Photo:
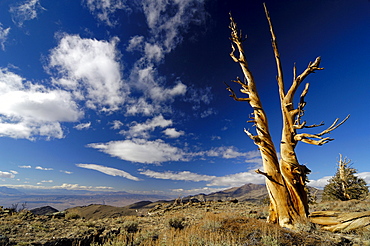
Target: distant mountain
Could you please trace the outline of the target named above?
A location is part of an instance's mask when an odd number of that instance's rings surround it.
[[[232,199],[236,199],[240,201],[247,201],[254,202],[259,201],[263,199],[268,195],[267,190],[265,185],[255,184],[248,183],[240,187],[236,187],[213,193],[203,196],[207,200],[223,200],[223,201]]]
[[[5,186],[0,186],[0,195],[6,195],[4,196],[13,195],[24,195],[24,193],[18,190],[13,188],[9,188]]]
[[[108,205],[120,207],[126,206],[140,201],[147,200],[154,201],[172,198],[168,196],[133,194],[125,192],[110,192],[78,191],[78,192],[65,190],[62,192],[60,190],[53,194],[54,190],[38,192],[34,190],[22,192],[9,188],[7,189],[2,187],[4,191],[4,195],[0,190],[0,206],[6,207],[10,207],[14,204],[25,204],[27,209],[31,209],[44,206],[51,206],[61,211],[72,207],[81,206],[85,206],[89,204],[95,204]]]
[[[116,195],[96,195],[96,197],[102,198],[102,197],[114,199],[123,199],[126,204],[122,206],[91,203],[87,202],[91,200],[86,199],[87,196],[76,196],[74,197],[82,199],[84,204],[91,204],[87,206],[85,205],[71,206],[65,211],[76,213],[82,217],[88,219],[109,218],[122,216],[146,214],[146,212],[158,206],[164,205],[162,203],[169,204],[164,207],[166,208],[176,203],[175,200],[161,200],[157,199],[145,200],[139,198],[155,198],[152,196],[148,196],[117,192]],[[251,184],[245,184],[245,185],[228,189],[221,191],[208,194],[199,194],[182,198],[183,204],[188,203],[190,201],[194,202],[215,201],[235,201],[242,202],[246,201],[251,202],[260,202],[267,197],[268,193],[265,185]],[[310,193],[318,196],[323,191],[310,187]],[[126,199],[130,196],[136,198],[131,200],[134,201],[128,205],[127,204],[128,200]],[[159,199],[159,196],[155,197]]]

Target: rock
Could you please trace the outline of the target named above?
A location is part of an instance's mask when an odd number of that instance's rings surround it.
[[[45,207],[36,208],[29,211],[31,212],[35,215],[43,215],[52,214],[60,211],[58,211],[58,210],[50,206],[43,206]]]

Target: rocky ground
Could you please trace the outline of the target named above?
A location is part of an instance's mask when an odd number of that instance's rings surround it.
[[[0,245],[130,245],[231,245],[235,246],[240,245],[370,245],[370,231],[359,231],[343,234],[323,231],[304,221],[299,231],[295,232],[265,223],[267,213],[267,209],[264,205],[246,202],[239,202],[235,200],[219,202],[215,201],[203,202],[159,202],[155,203],[145,202],[139,203],[123,208],[118,208],[102,205],[92,205],[70,209],[65,212],[47,215],[35,215],[29,211],[25,210],[18,212],[4,211],[0,212]],[[348,205],[354,207],[353,203]]]

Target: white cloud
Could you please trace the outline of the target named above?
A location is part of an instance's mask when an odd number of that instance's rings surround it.
[[[47,138],[64,138],[63,131],[59,122],[73,122],[82,117],[83,113],[79,111],[78,107],[68,92],[56,89],[48,89],[43,86],[26,81],[20,76],[5,69],[0,69],[0,136],[5,136],[15,138],[24,138],[32,140],[36,136],[43,136]]]
[[[10,170],[10,172],[14,174],[18,174],[18,172],[13,170]]]
[[[241,186],[248,183],[260,184],[264,184],[265,182],[265,177],[262,175],[258,174],[253,171],[249,171],[251,172],[244,172],[215,178],[206,186],[219,186],[236,187]]]
[[[327,185],[329,179],[333,177],[331,176],[325,176],[317,180],[308,180],[310,181],[306,184],[309,186],[317,188],[322,188]]]
[[[53,168],[45,168],[40,166],[36,166],[35,169],[40,170],[47,170],[45,171],[53,170]]]
[[[114,14],[117,10],[124,9],[128,10],[127,4],[126,6],[125,4],[126,0],[82,0],[87,3],[86,4],[90,11],[92,13],[101,21],[106,23],[109,27],[115,25],[115,21],[112,19]]]
[[[370,185],[370,172],[359,172],[361,173],[357,173],[356,176],[358,176],[360,178],[364,179],[367,184]]]
[[[145,98],[146,97],[141,97],[137,99],[131,99],[128,104],[126,108],[126,114],[129,115],[136,115],[141,114],[145,116],[149,116],[152,115],[157,112],[163,112],[164,110],[164,108],[159,104],[152,104],[148,102]]]
[[[109,123],[113,125],[112,126],[111,128],[116,130],[121,128],[122,125],[123,127],[123,123],[122,122],[118,120],[115,120],[111,123]]]
[[[187,91],[187,86],[178,79],[175,82],[174,86],[169,86],[165,77],[159,75],[156,67],[163,62],[165,55],[169,53],[176,48],[178,44],[182,42],[182,33],[186,32],[191,23],[196,24],[204,23],[205,18],[204,1],[200,0],[174,1],[150,0],[144,0],[139,3],[146,18],[147,24],[149,28],[149,33],[148,37],[140,36],[134,36],[130,39],[126,51],[137,51],[141,53],[141,58],[135,63],[131,72],[129,80],[133,87],[143,93],[143,96],[136,100],[132,100],[127,107],[127,115],[134,115],[138,114],[151,115],[156,113],[171,112],[172,108],[167,105],[178,96],[183,96]]]
[[[88,123],[81,123],[73,127],[76,129],[79,130],[89,129],[91,125],[91,122],[86,122]]]
[[[224,147],[224,146],[222,147],[213,148],[205,153],[208,154],[206,155],[213,157],[221,157],[227,159],[235,158],[243,156],[246,156],[246,153],[244,153],[238,152],[236,148],[232,146]]]
[[[158,72],[153,63],[145,60],[148,59],[144,57],[136,63],[131,71],[130,78],[130,83],[132,87],[142,92],[144,96],[137,100],[142,100],[141,104],[145,105],[145,108],[153,107],[149,109],[155,113],[163,112],[167,108],[163,108],[165,103],[173,102],[176,97],[185,95],[187,90],[187,86],[181,82],[182,81],[177,80],[175,85],[171,87],[165,85],[166,78],[158,75]],[[132,104],[137,104],[136,100]]]
[[[158,127],[164,128],[168,126],[172,125],[172,120],[167,120],[161,115],[159,115],[151,119],[149,119],[143,123],[132,122],[130,127],[128,131],[120,131],[120,133],[128,137],[133,138],[139,138],[137,137],[144,138],[149,138],[150,136],[150,131],[156,130],[154,129]]]
[[[183,131],[178,131],[174,128],[168,128],[166,129],[162,132],[170,138],[177,138],[185,134],[185,132]]]
[[[172,88],[164,88],[160,86],[153,86],[149,91],[151,99],[155,100],[156,101],[166,101],[171,100],[176,96],[183,95],[186,93],[187,87],[187,86],[180,82],[179,82]]]
[[[0,24],[0,43],[2,50],[5,50],[5,43],[7,39],[8,35],[10,31],[10,27],[5,29],[3,28],[1,22]]]
[[[24,165],[20,166],[17,167],[21,168],[25,168],[28,169],[33,167],[29,165],[28,165]]]
[[[230,187],[236,187],[241,186],[247,183],[261,184],[265,184],[265,176],[258,174],[253,171],[245,172],[223,176],[220,177],[207,175],[202,175],[194,173],[188,171],[174,172],[170,171],[162,172],[157,172],[150,170],[144,170],[139,173],[147,176],[158,179],[180,180],[185,181],[192,181],[196,182],[203,181],[208,181],[207,187],[215,186]]]
[[[196,88],[193,86],[192,86],[188,88],[188,89],[186,97],[185,96],[184,101],[193,103],[192,109],[196,111],[200,109],[201,105],[209,105],[210,103],[213,99],[212,88],[210,87],[200,88]]]
[[[144,38],[145,37],[136,35],[136,36],[131,37],[131,38],[128,43],[128,45],[126,49],[126,51],[130,52],[137,51],[142,51],[143,49]]]
[[[120,176],[131,180],[138,181],[140,180],[136,177],[124,171],[117,169],[100,165],[94,164],[76,164],[76,166],[83,168],[95,170],[112,176]]]
[[[70,171],[60,170],[60,172],[68,174],[72,174],[73,172]]]
[[[54,189],[58,189],[77,190],[85,190],[98,191],[107,190],[111,190],[115,189],[113,187],[97,186],[98,187],[91,186],[87,186],[76,184],[70,184],[64,183],[64,184],[57,186],[51,186],[31,185],[21,185],[5,184],[4,186],[11,188],[15,188],[32,189],[38,189],[42,190],[47,189],[47,190]],[[39,183],[37,184],[41,184],[43,183]]]
[[[153,36],[160,40],[164,50],[168,53],[182,41],[181,31],[186,31],[190,23],[199,24],[205,21],[204,1],[200,0],[176,1],[150,0],[143,0],[141,3],[149,27]]]
[[[77,99],[86,100],[86,106],[92,109],[96,109],[104,111],[111,111],[118,110],[120,105],[125,101],[128,93],[128,87],[124,85],[121,76],[121,66],[118,60],[119,52],[116,48],[119,38],[112,38],[110,42],[93,39],[84,39],[77,35],[71,35],[65,34],[60,40],[59,45],[51,51],[49,65],[48,69],[51,71],[54,67],[57,72],[57,77],[53,79],[54,83],[62,87],[66,90],[71,91]]]
[[[159,139],[154,141],[149,141],[142,139],[131,139],[133,140],[113,141],[106,143],[93,143],[86,146],[97,149],[114,157],[133,162],[145,163],[152,164],[156,164],[168,161],[174,161],[187,160],[185,152],[178,148],[170,145],[166,143]]]
[[[254,164],[254,166],[258,166],[258,167],[262,166],[262,159],[259,150],[255,150],[246,152],[239,152],[237,148],[233,146],[222,146],[220,147],[216,147],[204,152],[200,152],[204,155],[211,157],[220,157],[226,159],[233,159],[242,157],[245,158],[244,162]]]
[[[316,180],[309,180],[309,181],[308,185],[316,188],[323,189],[328,183],[329,179],[330,179],[334,176],[325,176],[321,178]],[[359,172],[361,173],[356,173],[355,175],[360,178],[364,179],[367,184],[370,184],[370,172]]]
[[[10,172],[6,172],[0,171],[0,178],[13,178],[16,176],[14,174]]]
[[[76,190],[110,190],[114,189],[112,187],[108,187],[98,186],[97,187],[91,186],[87,186],[76,184],[69,184],[65,183],[60,186],[53,186],[48,189],[59,189]]]
[[[201,118],[205,118],[211,115],[216,114],[217,114],[217,111],[216,110],[212,108],[208,108],[207,110],[203,111],[200,115]]]
[[[12,19],[14,23],[21,27],[25,21],[31,20],[37,18],[39,12],[45,10],[40,4],[40,0],[27,0],[23,2],[25,3],[10,8],[10,12],[12,13]]]
[[[150,170],[144,170],[139,173],[153,178],[160,179],[179,180],[188,181],[192,181],[196,182],[203,181],[210,181],[216,178],[215,176],[203,175],[198,174],[187,171],[175,172],[170,171],[162,172],[157,172]]]

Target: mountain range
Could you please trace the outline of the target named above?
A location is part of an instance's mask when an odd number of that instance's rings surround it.
[[[85,207],[90,204],[113,206],[114,207],[127,207],[130,209],[140,209],[144,207],[150,208],[159,203],[172,203],[175,201],[174,197],[155,195],[132,194],[127,192],[104,192],[82,191],[84,190],[76,191],[60,190],[55,194],[45,191],[38,193],[35,191],[19,190],[2,186],[0,189],[0,206],[7,207],[11,207],[17,204],[21,204],[28,209],[32,209],[45,206],[50,206],[60,211],[70,208],[79,207]],[[248,183],[240,187],[236,187],[208,194],[200,194],[179,198],[184,203],[191,201],[230,201],[232,200],[254,202],[262,202],[267,196],[267,190],[265,185],[253,184]],[[320,200],[322,191],[314,188],[310,187],[310,193],[314,195]]]

